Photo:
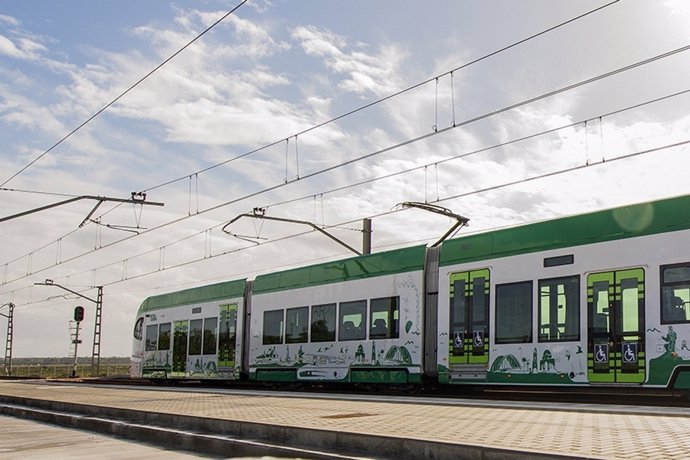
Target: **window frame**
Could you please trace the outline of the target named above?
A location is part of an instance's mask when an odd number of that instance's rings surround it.
[[[216,355],[218,351],[218,317],[208,317],[204,319],[203,326],[202,349],[202,355]],[[212,322],[216,322],[212,329],[209,328],[207,323],[211,323]],[[207,332],[210,331],[211,338],[207,337]]]
[[[663,265],[660,266],[659,275],[659,294],[660,302],[659,304],[660,324],[685,324],[690,323],[688,307],[682,307],[685,315],[685,319],[668,319],[669,312],[667,312],[666,303],[667,296],[665,294],[665,290],[670,288],[675,291],[674,287],[679,286],[686,286],[690,292],[690,277],[686,280],[665,282],[665,270],[677,268],[686,268],[690,271],[690,262],[682,262],[684,263],[679,263]],[[684,300],[684,305],[690,303],[690,294],[688,301]]]
[[[364,299],[362,300],[348,301],[339,303],[338,314],[338,329],[337,333],[338,337],[338,341],[345,341],[366,340],[367,336],[367,325],[368,301]],[[346,317],[354,316],[359,314],[360,318],[360,326],[353,325],[353,329],[349,329],[345,328],[345,323],[350,321],[345,321]],[[350,309],[353,311],[346,311]]]
[[[172,333],[172,324],[169,322],[159,324],[158,340],[158,344],[157,351],[166,351],[170,350]],[[164,347],[164,343],[163,337],[166,337],[167,347]],[[163,334],[163,330],[167,325],[167,334]]]
[[[193,319],[189,321],[188,336],[188,356],[201,356],[203,348],[203,319],[199,318],[200,319]],[[194,326],[199,325],[198,328]]]
[[[289,344],[296,343],[309,343],[309,337],[310,324],[309,317],[309,306],[301,306],[297,307],[287,308],[285,315],[285,343]],[[295,314],[298,321],[302,319],[304,325],[301,332],[298,332],[297,337],[294,337],[294,332],[290,323],[290,319],[291,314]],[[301,328],[298,325],[293,327]]]
[[[497,284],[495,287],[495,300],[494,339],[496,344],[534,343],[534,280],[527,280],[516,282]],[[517,287],[522,286],[529,287],[529,299],[528,306],[523,308],[529,312],[529,334],[518,337],[514,335],[510,337],[504,337],[499,327],[503,324],[502,320],[503,316],[500,312],[501,296],[500,291],[512,287]],[[508,322],[512,322],[516,315],[512,314],[507,317]]]
[[[147,324],[145,332],[145,351],[157,351],[158,339],[158,331],[159,325],[154,323],[155,324]]]
[[[279,309],[267,310],[263,312],[262,325],[262,345],[277,345],[285,343],[285,309]],[[278,325],[278,336],[270,335],[266,335],[267,327],[267,320],[270,316],[275,316],[276,319],[280,318]],[[275,320],[271,318],[271,322]]]
[[[141,341],[143,338],[143,329],[144,317],[139,317],[141,318],[138,318],[135,324],[133,331],[133,336],[136,340]]]
[[[387,297],[374,298],[369,300],[369,326],[368,331],[370,340],[392,339],[399,338],[400,296],[389,296]],[[373,333],[375,326],[375,321],[382,318],[378,317],[374,318],[375,313],[385,313],[386,328],[384,334],[377,333],[375,337]],[[375,307],[375,303],[383,302],[388,301],[384,308]]]
[[[540,279],[537,284],[537,291],[538,295],[536,303],[537,315],[537,338],[539,343],[549,343],[572,342],[580,341],[581,335],[582,308],[581,295],[581,275],[570,275],[566,276]],[[574,294],[574,306],[571,307],[566,305],[565,317],[563,326],[566,330],[571,329],[577,332],[575,336],[564,335],[556,338],[542,338],[541,328],[545,326],[554,327],[552,320],[549,324],[543,324],[542,321],[542,287],[548,283],[549,286],[554,286],[561,282],[571,281],[575,283],[574,291],[569,294]],[[577,314],[575,324],[570,327],[568,313],[572,307]],[[556,319],[555,327],[559,328],[558,317],[558,306],[555,307]],[[550,305],[550,320],[555,308]],[[565,292],[562,295],[568,299],[569,293]],[[563,283],[564,287],[567,284]]]
[[[338,309],[336,303],[326,303],[324,304],[311,305],[310,310],[311,314],[310,321],[310,343],[336,342],[336,332],[338,320]],[[332,321],[329,325],[328,318],[328,310],[324,316],[323,322],[324,320],[327,328],[324,339],[322,332],[315,333],[315,327],[316,321],[321,321],[321,314],[314,314],[315,309],[321,310],[332,309],[333,310]],[[319,319],[316,319],[318,315]]]

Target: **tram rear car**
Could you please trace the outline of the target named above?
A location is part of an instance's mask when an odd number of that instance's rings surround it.
[[[175,292],[147,298],[140,306],[135,324],[131,371],[132,376],[157,380],[170,379],[217,379],[232,380],[240,378],[242,369],[243,343],[243,319],[246,309],[245,298],[246,280],[237,280]]]

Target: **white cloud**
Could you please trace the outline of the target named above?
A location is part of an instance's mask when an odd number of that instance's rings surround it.
[[[678,16],[686,16],[690,15],[690,4],[685,0],[664,0],[663,5],[670,9],[671,13]]]
[[[11,26],[17,27],[20,25],[19,21],[15,18],[11,16],[5,15],[0,14],[0,21],[5,23]]]
[[[382,46],[379,52],[375,54],[370,54],[358,49],[347,53],[348,44],[344,38],[330,31],[311,26],[305,27],[295,27],[291,32],[291,36],[298,41],[307,55],[323,58],[324,64],[336,73],[344,75],[344,79],[338,83],[338,87],[348,92],[359,94],[369,93],[380,96],[388,95],[401,87],[402,80],[397,73],[400,65],[406,56],[399,48],[394,45]]]
[[[24,54],[11,40],[4,36],[0,35],[0,53],[11,57],[20,58],[24,56]]]
[[[0,35],[0,55],[3,55],[18,59],[31,61],[39,59],[42,53],[47,50],[46,46],[40,42],[38,38],[20,29],[14,29],[9,33],[14,37],[11,38],[6,35]],[[11,26],[19,27],[19,22],[8,22]]]

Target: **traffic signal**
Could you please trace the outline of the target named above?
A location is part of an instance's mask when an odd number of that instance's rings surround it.
[[[81,322],[84,318],[84,308],[81,306],[76,306],[74,310],[74,320],[77,322]]]

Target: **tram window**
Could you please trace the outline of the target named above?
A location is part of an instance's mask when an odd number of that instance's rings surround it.
[[[158,350],[170,350],[171,323],[164,323],[159,326],[158,346]]]
[[[135,326],[133,331],[133,335],[136,340],[141,340],[143,336],[143,326],[144,318],[142,317],[136,321]]]
[[[661,318],[663,324],[673,323],[690,322],[690,263],[676,265],[666,266],[661,267]]]
[[[203,319],[197,319],[190,321],[189,338],[189,355],[200,355],[202,351],[202,335]]]
[[[335,341],[336,321],[336,304],[312,305],[311,318],[311,342],[322,342]]]
[[[539,321],[539,342],[566,341],[574,341],[579,340],[580,320],[580,296],[579,291],[580,279],[578,275],[573,277],[539,280],[539,307],[538,311]]]
[[[204,318],[203,345],[203,354],[206,355],[212,354],[216,354],[217,334],[217,326],[218,320],[216,316],[211,318]]]
[[[308,307],[300,307],[296,308],[286,309],[286,343],[306,343],[308,340],[308,316],[309,312]]]
[[[532,281],[525,282],[506,284],[496,286],[496,343],[520,343],[532,341]]]
[[[339,340],[362,340],[366,339],[366,320],[367,300],[356,301],[340,303],[339,326]]]
[[[148,325],[146,329],[146,334],[145,351],[154,351],[157,349],[158,329],[158,324]]]
[[[266,311],[263,318],[263,339],[262,343],[265,345],[276,344],[283,344],[283,332],[284,310],[280,310]]]
[[[620,280],[621,293],[622,333],[640,331],[640,316],[639,297],[638,278],[625,278]]]
[[[592,316],[592,332],[597,335],[605,335],[610,333],[611,327],[610,305],[611,303],[609,296],[609,282],[605,280],[603,281],[594,281],[591,286],[592,292],[593,313]]]
[[[370,339],[399,338],[399,297],[388,297],[386,298],[372,299],[370,309]]]

